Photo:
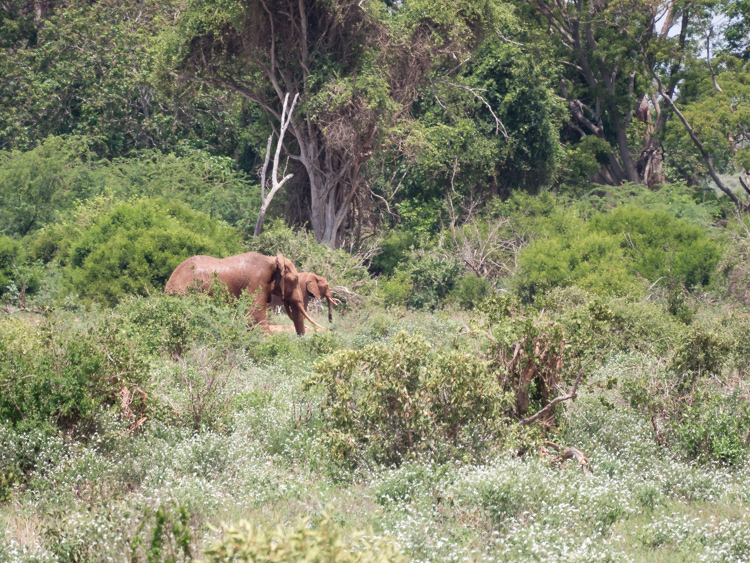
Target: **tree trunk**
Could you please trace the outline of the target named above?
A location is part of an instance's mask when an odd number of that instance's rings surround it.
[[[640,180],[637,173],[635,163],[631,154],[627,138],[626,126],[619,122],[616,127],[616,138],[621,159],[627,181],[633,183],[637,184]]]

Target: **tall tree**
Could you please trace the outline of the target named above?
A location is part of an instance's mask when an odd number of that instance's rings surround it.
[[[238,1],[190,0],[170,41],[166,43],[165,58],[178,77],[195,85],[209,84],[236,93],[260,105],[277,128],[286,94],[300,94],[299,103],[288,128],[295,141],[287,146],[287,154],[305,171],[309,193],[309,219],[316,239],[335,246],[341,243],[341,228],[362,185],[363,167],[387,138],[400,135],[411,120],[409,111],[420,87],[436,67],[460,64],[482,30],[494,16],[494,0],[411,0],[390,7],[376,0],[246,0]]]
[[[580,0],[534,0],[533,5],[555,39],[560,41],[559,60],[563,70],[559,90],[568,103],[571,119],[571,127],[580,137],[593,136],[606,142],[610,148],[607,152],[607,164],[603,166],[596,179],[604,183],[618,184],[624,181],[647,184],[653,188],[665,180],[660,134],[671,113],[662,112],[648,65],[644,61],[643,53],[653,48],[660,49],[664,66],[663,94],[674,97],[686,60],[695,50],[696,18],[709,18],[706,1],[688,2],[681,0],[610,0],[591,2]],[[635,126],[634,118],[643,125]]]

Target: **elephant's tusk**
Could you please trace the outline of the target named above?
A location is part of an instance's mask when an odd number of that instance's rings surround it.
[[[331,302],[332,301],[334,305],[339,306],[337,305],[341,305],[341,301],[335,298],[331,298]]]
[[[315,322],[307,313],[304,308],[305,307],[300,307],[300,309],[305,318],[317,327],[323,330],[325,330],[325,328]]]

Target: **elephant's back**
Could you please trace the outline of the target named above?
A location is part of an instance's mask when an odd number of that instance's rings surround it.
[[[202,289],[207,290],[215,277],[226,284],[230,293],[236,295],[249,286],[256,287],[261,284],[269,282],[271,265],[275,262],[275,257],[270,257],[254,252],[245,253],[224,258],[218,258],[202,255],[197,255],[183,261],[173,272],[165,287],[165,293],[172,294],[187,294],[187,288],[195,284],[197,279],[202,281]]]
[[[183,294],[187,293],[187,289],[195,279],[207,280],[206,273],[212,271],[212,268],[219,266],[222,259],[204,255],[196,255],[185,260],[178,265],[171,275],[165,287],[165,293],[170,294]]]

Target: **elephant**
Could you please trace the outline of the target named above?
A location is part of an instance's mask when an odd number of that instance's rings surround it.
[[[174,295],[187,294],[191,287],[204,291],[210,290],[211,283],[215,278],[225,283],[230,294],[238,298],[244,290],[252,294],[258,293],[254,307],[248,313],[267,333],[271,333],[266,316],[266,304],[271,296],[278,296],[286,312],[293,321],[298,335],[305,335],[304,318],[308,320],[314,325],[322,329],[306,312],[298,274],[295,267],[291,261],[279,254],[274,257],[252,252],[241,254],[221,259],[202,255],[191,257],[179,264],[170,277],[165,287],[164,293]]]
[[[327,279],[311,272],[299,272],[299,286],[302,292],[304,308],[307,310],[310,299],[315,298],[320,299],[325,298],[328,303],[328,316],[329,322],[332,322],[332,305],[338,305],[341,303],[333,297]],[[269,302],[272,307],[283,306],[281,298],[273,295],[269,297]]]

